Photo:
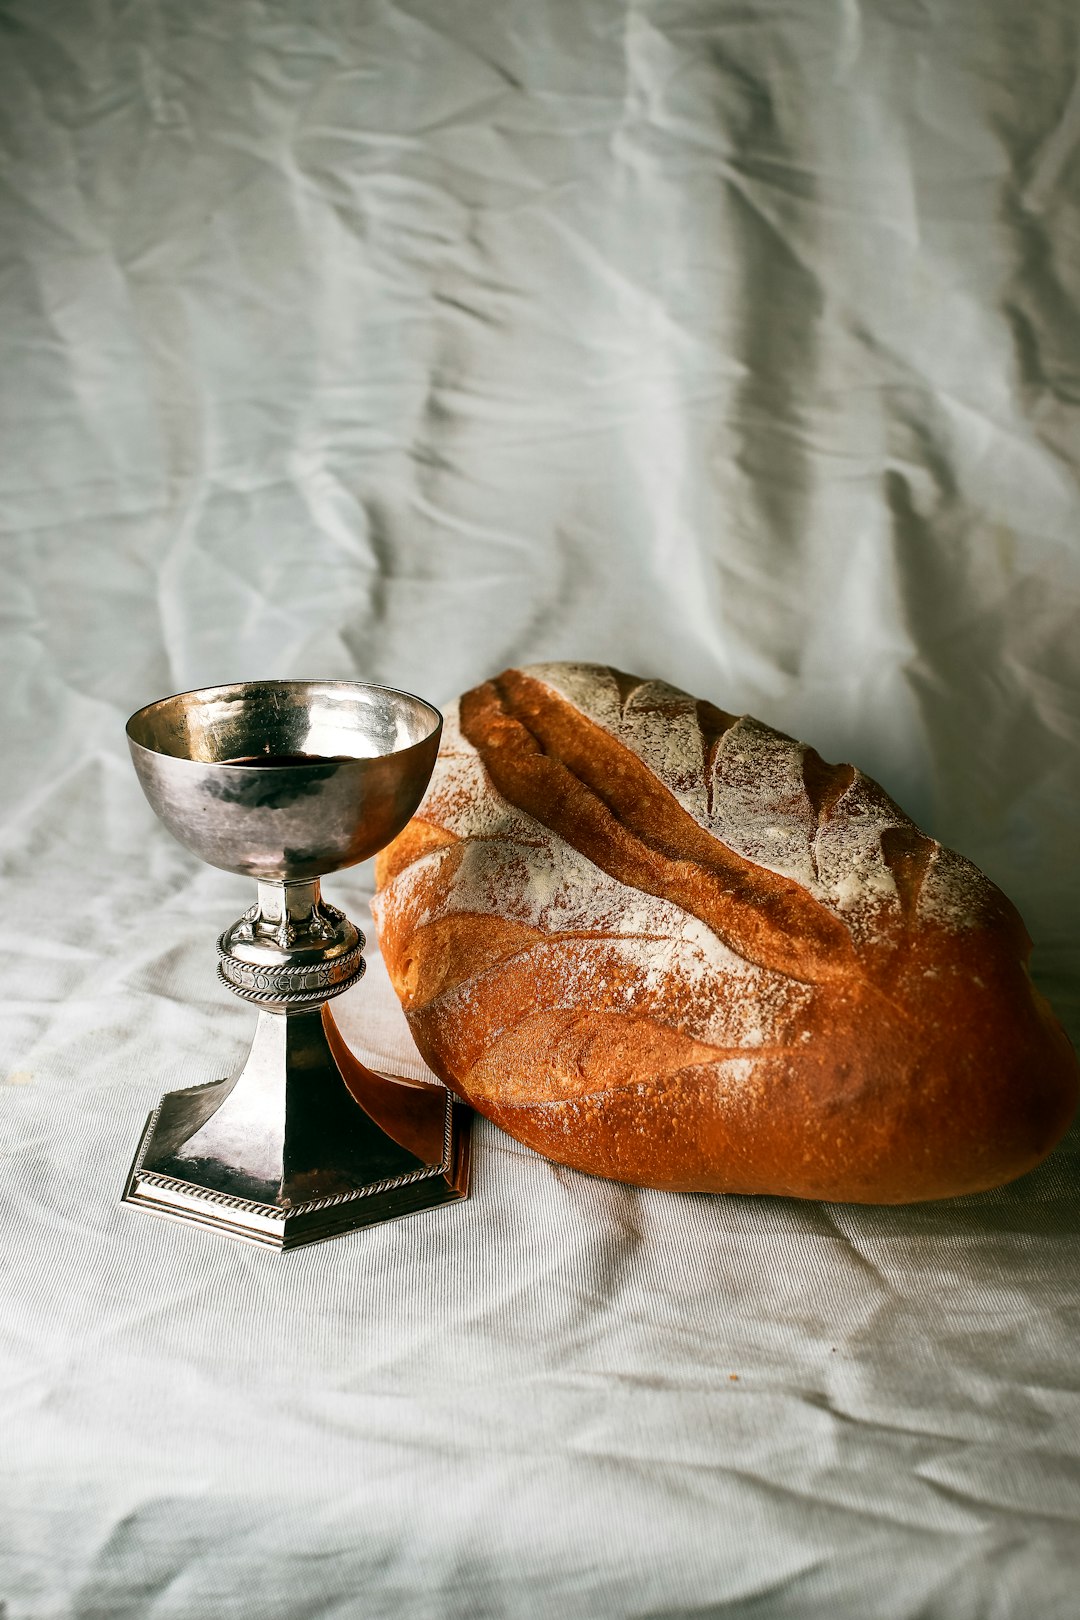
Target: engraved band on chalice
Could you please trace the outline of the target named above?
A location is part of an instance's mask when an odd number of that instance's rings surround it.
[[[357,945],[349,952],[329,962],[303,967],[254,965],[237,959],[230,954],[226,946],[227,934],[223,934],[218,942],[219,959],[218,976],[240,998],[257,1003],[274,1003],[288,1006],[310,1003],[317,1005],[344,992],[363,977],[366,967],[362,952],[367,941],[361,933]]]

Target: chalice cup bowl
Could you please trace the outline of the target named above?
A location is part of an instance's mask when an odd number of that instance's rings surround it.
[[[354,924],[321,897],[320,878],[370,857],[401,831],[423,797],[438,751],[442,719],[435,708],[412,694],[364,683],[299,681],[248,682],[187,692],[149,705],[133,715],[126,730],[136,771],[151,806],[175,837],[210,864],[257,880],[257,901],[218,939],[219,977],[232,992],[259,1009],[254,1040],[238,1075],[166,1094],[147,1122],[123,1197],[142,1208],[284,1250],[466,1197],[470,1114],[445,1088],[375,1073],[350,1052],[332,1016],[330,1002],[362,977],[364,937]]]

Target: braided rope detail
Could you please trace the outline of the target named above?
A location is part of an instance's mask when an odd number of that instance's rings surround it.
[[[283,1222],[289,1212],[277,1206],[245,1199],[216,1190],[203,1187],[189,1182],[140,1169],[137,1177],[140,1183],[171,1191],[197,1196],[202,1201]]]

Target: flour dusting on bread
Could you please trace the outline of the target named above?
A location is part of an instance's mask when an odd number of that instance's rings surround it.
[[[720,738],[710,762],[695,699],[662,681],[641,681],[623,695],[614,671],[605,666],[571,663],[526,666],[521,673],[541,682],[636,754],[705,830],[748,861],[794,881],[843,922],[857,939],[895,926],[902,914],[895,878],[885,857],[883,835],[893,829],[923,835],[877,784],[858,771],[820,822],[804,785],[808,747],[746,715],[735,720]],[[940,860],[941,845],[927,839],[933,850],[933,881],[924,894],[921,916],[949,928],[962,929],[977,924],[982,873],[959,855]]]
[[[686,1017],[699,1039],[756,1046],[775,1038],[779,1024],[788,1022],[810,994],[804,985],[745,961],[699,919],[669,901],[617,881],[535,819],[508,804],[492,785],[476,750],[461,735],[456,705],[449,707],[445,722],[446,742],[418,816],[454,834],[461,843],[442,846],[410,864],[375,898],[375,912],[393,907],[398,925],[415,934],[446,914],[499,917],[549,936],[608,940],[620,952],[626,1002],[641,1007],[676,983],[683,987]],[[565,950],[560,958],[559,1006],[578,1004],[598,982],[590,954]],[[468,993],[455,988],[446,1013]],[[579,957],[585,965],[583,975],[573,970]]]

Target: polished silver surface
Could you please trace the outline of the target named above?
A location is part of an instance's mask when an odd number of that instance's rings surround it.
[[[328,1008],[298,1015],[261,1011],[249,1055],[238,1077],[167,1094],[148,1121],[125,1189],[124,1200],[152,1212],[214,1228],[265,1245],[285,1250],[467,1197],[470,1112],[445,1089],[367,1070],[346,1047]]]
[[[388,688],[346,682],[268,681],[202,689],[163,699],[136,712],[127,723],[127,734],[134,765],[151,806],[173,834],[209,864],[259,879],[292,881],[317,877],[362,861],[386,845],[406,824],[424,793],[438,750],[442,721],[438,711],[418,697]],[[236,761],[310,755],[307,762],[258,766]]]
[[[344,1044],[327,1003],[363,975],[363,934],[321,895],[320,876],[368,857],[401,831],[424,794],[442,731],[439,712],[413,695],[355,682],[251,682],[182,694],[141,709],[127,724],[132,756],[147,799],[174,835],[210,863],[258,878],[257,900],[218,940],[219,976],[231,991],[259,1008],[255,1039],[238,1076],[167,1094],[148,1121],[124,1192],[125,1202],[282,1249],[467,1197],[470,1114],[447,1090],[369,1071]]]

